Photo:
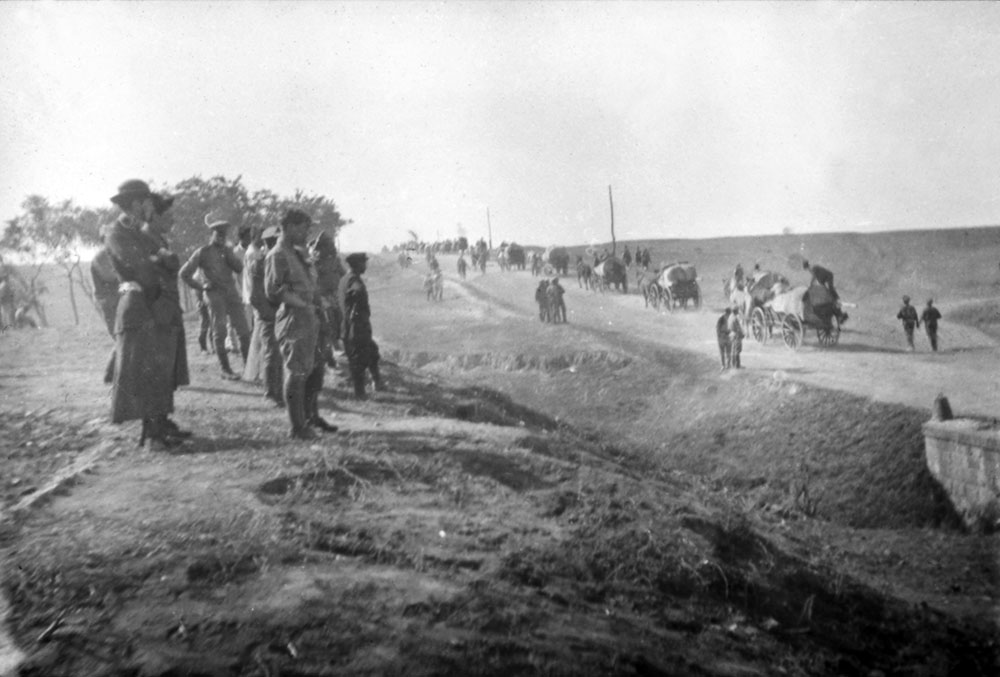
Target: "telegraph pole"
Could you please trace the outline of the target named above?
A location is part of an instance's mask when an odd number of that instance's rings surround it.
[[[612,250],[612,256],[615,256],[616,246],[615,234],[614,227],[614,213],[613,204],[612,189],[610,184],[608,188],[609,192],[610,213],[611,219],[611,228]]]
[[[492,238],[490,218],[489,209],[487,206],[486,214],[487,212],[488,234],[488,245],[491,252],[493,248],[492,245]]]

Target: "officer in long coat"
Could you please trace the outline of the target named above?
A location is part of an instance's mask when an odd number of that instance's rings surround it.
[[[240,294],[236,287],[234,275],[242,273],[243,262],[226,243],[226,234],[230,225],[226,220],[206,223],[212,232],[210,243],[196,249],[180,271],[180,277],[193,289],[203,292],[211,318],[213,338],[216,352],[224,379],[235,380],[239,378],[230,367],[225,345],[227,333],[227,318],[237,334],[244,363],[248,355],[250,334]],[[200,283],[194,276],[200,269],[205,281]]]
[[[272,304],[278,306],[275,321],[275,334],[283,360],[284,372],[284,398],[291,426],[290,435],[298,439],[314,439],[316,434],[313,428],[331,432],[338,430],[318,415],[318,397],[322,389],[324,373],[323,355],[319,353],[319,311],[316,278],[306,250],[307,236],[312,221],[304,211],[290,208],[281,221],[282,234],[275,247],[269,251],[265,259],[265,293]]]
[[[928,299],[926,307],[923,311],[920,318],[924,325],[929,340],[931,345],[932,351],[936,352],[938,349],[937,325],[942,316],[938,309],[933,306],[933,299]]]
[[[371,373],[376,392],[384,389],[379,368],[379,348],[374,340],[370,318],[371,314],[367,289],[361,276],[366,272],[368,256],[364,253],[352,253],[345,258],[350,270],[340,281],[338,296],[344,316],[341,333],[348,362],[355,395],[359,399],[366,399],[366,371]]]
[[[157,450],[175,446],[186,433],[168,420],[174,404],[176,350],[164,349],[168,342],[163,338],[175,334],[173,303],[164,291],[162,266],[169,266],[176,256],[142,231],[143,224],[154,217],[156,196],[142,180],[131,180],[123,183],[111,201],[122,209],[122,214],[111,227],[105,242],[114,268],[121,283],[115,325],[115,367],[112,388],[112,422],[119,423],[136,419],[142,419],[141,443]]]

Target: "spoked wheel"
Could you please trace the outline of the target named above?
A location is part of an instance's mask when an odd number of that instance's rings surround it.
[[[786,314],[782,320],[782,337],[784,342],[787,347],[793,350],[797,350],[801,345],[803,341],[803,326],[801,320],[796,316],[792,314]]]
[[[750,326],[752,336],[756,342],[763,345],[767,342],[769,333],[766,319],[763,308],[755,307],[751,315]]]
[[[668,312],[673,312],[673,305],[674,301],[673,296],[669,288],[662,288],[662,302]]]
[[[831,347],[837,345],[841,331],[839,321],[836,315],[830,317],[829,325],[817,327],[817,334],[820,345],[824,347]]]
[[[655,309],[653,310],[659,310],[660,300],[660,291],[658,285],[653,284],[655,285],[651,285],[647,292],[650,305]]]

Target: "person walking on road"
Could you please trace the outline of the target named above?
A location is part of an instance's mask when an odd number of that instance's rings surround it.
[[[902,297],[903,305],[897,314],[897,319],[902,321],[904,330],[909,348],[911,351],[915,350],[914,341],[914,327],[919,328],[919,319],[915,308],[910,305],[910,297],[905,295]]]
[[[744,331],[740,317],[739,306],[737,305],[731,309],[727,319],[728,336],[729,340],[730,364],[734,369],[741,369],[741,363],[742,341],[744,337]]]
[[[359,400],[367,399],[365,383],[366,379],[366,371],[371,373],[376,392],[384,389],[379,368],[379,348],[374,340],[370,318],[371,314],[367,289],[361,276],[366,272],[368,256],[364,253],[352,253],[345,258],[351,271],[341,279],[338,291],[338,296],[344,316],[344,325],[341,333],[348,362],[355,395]]]
[[[240,294],[236,287],[234,274],[242,274],[243,263],[226,243],[226,235],[230,224],[226,221],[215,221],[206,224],[212,232],[210,243],[198,248],[180,270],[180,276],[189,287],[204,293],[211,319],[213,339],[223,378],[238,381],[239,377],[231,368],[226,350],[227,318],[236,331],[244,364],[248,356],[250,332]],[[199,282],[194,276],[200,269],[205,282]]]
[[[937,308],[933,306],[933,299],[928,299],[926,307],[922,313],[920,318],[924,325],[929,341],[931,345],[932,351],[937,352],[938,348],[938,343],[937,330],[938,322],[941,318],[941,314]]]
[[[316,437],[315,427],[325,432],[335,432],[338,428],[329,424],[318,415],[318,397],[322,389],[325,366],[319,344],[320,320],[318,314],[320,310],[315,273],[306,249],[308,235],[312,222],[308,214],[298,209],[289,209],[281,220],[281,237],[265,258],[265,294],[273,305],[278,306],[275,318],[275,334],[283,360],[284,370],[284,399],[291,427],[290,436],[296,439],[310,440]]]
[[[725,371],[731,364],[729,322],[732,311],[730,307],[726,307],[725,311],[718,319],[716,325],[717,338],[720,354],[722,366],[720,371]]]

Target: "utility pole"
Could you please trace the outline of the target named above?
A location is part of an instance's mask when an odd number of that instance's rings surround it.
[[[487,206],[487,212],[488,234],[488,245],[491,252],[493,248],[492,245],[492,238],[490,218],[489,209]]]
[[[615,234],[614,227],[614,213],[613,204],[612,189],[610,184],[608,188],[609,192],[610,213],[611,217],[611,227],[612,249],[612,256],[615,256],[616,246]]]

